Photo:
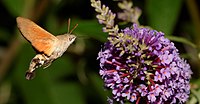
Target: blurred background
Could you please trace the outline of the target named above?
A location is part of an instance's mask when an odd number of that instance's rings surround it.
[[[98,53],[100,51],[101,47],[106,40],[107,34],[102,32],[102,25],[99,25],[97,20],[95,11],[90,5],[90,0],[1,0],[0,3],[0,104],[107,104],[106,98],[110,95],[110,91],[105,91],[99,72],[99,63],[97,59]],[[199,45],[200,47],[200,15],[199,6],[200,2],[197,0],[133,0],[134,6],[138,6],[142,10],[142,14],[139,20],[140,24],[151,27],[157,30],[165,33],[167,38],[174,42],[182,57],[186,58],[190,64],[194,73],[192,77],[191,86],[192,87],[190,100],[187,102],[190,104],[197,104],[200,99],[200,92],[199,88],[200,82],[199,78],[200,74]],[[32,49],[31,44],[26,41],[20,34],[17,27],[15,18],[19,16],[25,17],[30,19],[54,35],[62,34],[67,32],[67,22],[68,18],[71,18],[71,28],[77,23],[80,25],[72,32],[78,37],[75,42],[71,45],[62,57],[53,62],[51,66],[46,69],[39,68],[36,72],[36,77],[32,80],[29,81],[25,79],[25,73],[29,66],[30,61],[35,55],[35,51]],[[103,3],[110,7],[111,10],[116,13],[120,11],[116,1],[106,0],[102,0]]]

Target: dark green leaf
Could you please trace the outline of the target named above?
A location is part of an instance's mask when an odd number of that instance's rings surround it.
[[[81,93],[81,88],[79,84],[70,82],[65,82],[67,83],[61,84],[57,83],[52,86],[52,92],[53,96],[52,96],[56,103],[54,104],[85,104],[84,101],[85,103],[83,95],[81,94],[82,92]]]
[[[0,28],[0,39],[1,43],[3,41],[8,41],[10,38],[10,34],[8,33],[9,32],[5,30]]]
[[[68,55],[63,55],[63,56],[54,61],[51,65],[52,66],[50,66],[46,69],[43,70],[47,70],[49,73],[52,79],[60,78],[61,77],[70,75],[74,73],[75,72],[74,69],[74,62],[73,64],[70,60],[70,57],[66,56]]]
[[[103,85],[104,87],[103,82],[104,81],[100,78],[101,77],[94,73],[92,74],[90,74],[90,78],[93,84],[98,92],[98,93],[101,97],[102,101],[104,101],[105,104],[107,103],[107,96],[109,96],[108,91],[105,91]]]
[[[181,9],[182,0],[147,0],[146,4],[147,18],[150,26],[155,29],[163,32],[168,35],[171,34],[172,34],[175,24],[176,26],[176,21],[178,18],[180,9]]]
[[[193,89],[191,89],[191,93],[195,96],[198,102],[200,101],[200,90],[197,91]]]
[[[196,48],[196,45],[190,41],[185,38],[181,37],[171,36],[166,36],[167,38],[173,41],[174,41],[186,44],[192,46],[194,48]]]
[[[10,13],[14,16],[15,16],[15,17],[20,15],[21,14],[22,14],[24,7],[25,2],[24,1],[26,0],[5,0],[1,1],[3,2],[7,9],[7,11],[8,9]]]

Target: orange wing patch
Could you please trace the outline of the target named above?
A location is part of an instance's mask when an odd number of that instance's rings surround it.
[[[52,54],[56,47],[57,46],[55,46],[58,40],[55,36],[45,30],[30,20],[22,17],[17,17],[17,21],[18,27],[23,36],[29,41],[36,50],[40,52],[45,52],[43,53],[49,56]]]

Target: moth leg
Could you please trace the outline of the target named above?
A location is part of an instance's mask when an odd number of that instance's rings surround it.
[[[50,66],[53,61],[54,60],[46,60],[43,66],[44,66],[43,69],[44,69]]]
[[[34,74],[35,69],[42,66],[46,60],[47,60],[45,56],[41,54],[37,54],[31,61],[30,63],[29,70],[28,69],[25,76],[27,77],[25,78],[29,80],[34,78],[35,72]]]

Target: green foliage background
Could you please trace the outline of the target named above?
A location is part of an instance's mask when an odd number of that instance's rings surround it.
[[[98,52],[103,44],[106,40],[107,34],[102,32],[102,26],[98,24],[94,10],[90,5],[90,0],[1,0],[0,3],[0,104],[102,104],[107,103],[106,98],[111,94],[107,91],[104,91],[102,80],[98,73],[99,69],[99,64],[97,59]],[[199,58],[200,32],[200,18],[198,8],[199,1],[191,0],[133,0],[134,5],[142,9],[143,13],[140,19],[140,23],[151,27],[157,30],[165,33],[168,38],[174,42],[182,56],[188,60],[194,73],[193,75],[191,96],[188,102],[190,104],[198,103],[200,94],[199,86],[200,82],[199,80],[200,62]],[[67,21],[69,17],[72,20],[71,27],[77,23],[80,25],[73,32],[78,38],[69,48],[62,57],[56,60],[51,66],[46,69],[38,68],[35,79],[29,81],[25,79],[24,75],[29,66],[30,61],[34,57],[35,53],[30,44],[22,37],[17,29],[15,18],[18,16],[29,18],[53,34],[62,34],[67,32]],[[117,7],[117,2],[102,0],[102,2],[109,6],[114,12],[120,11]]]

